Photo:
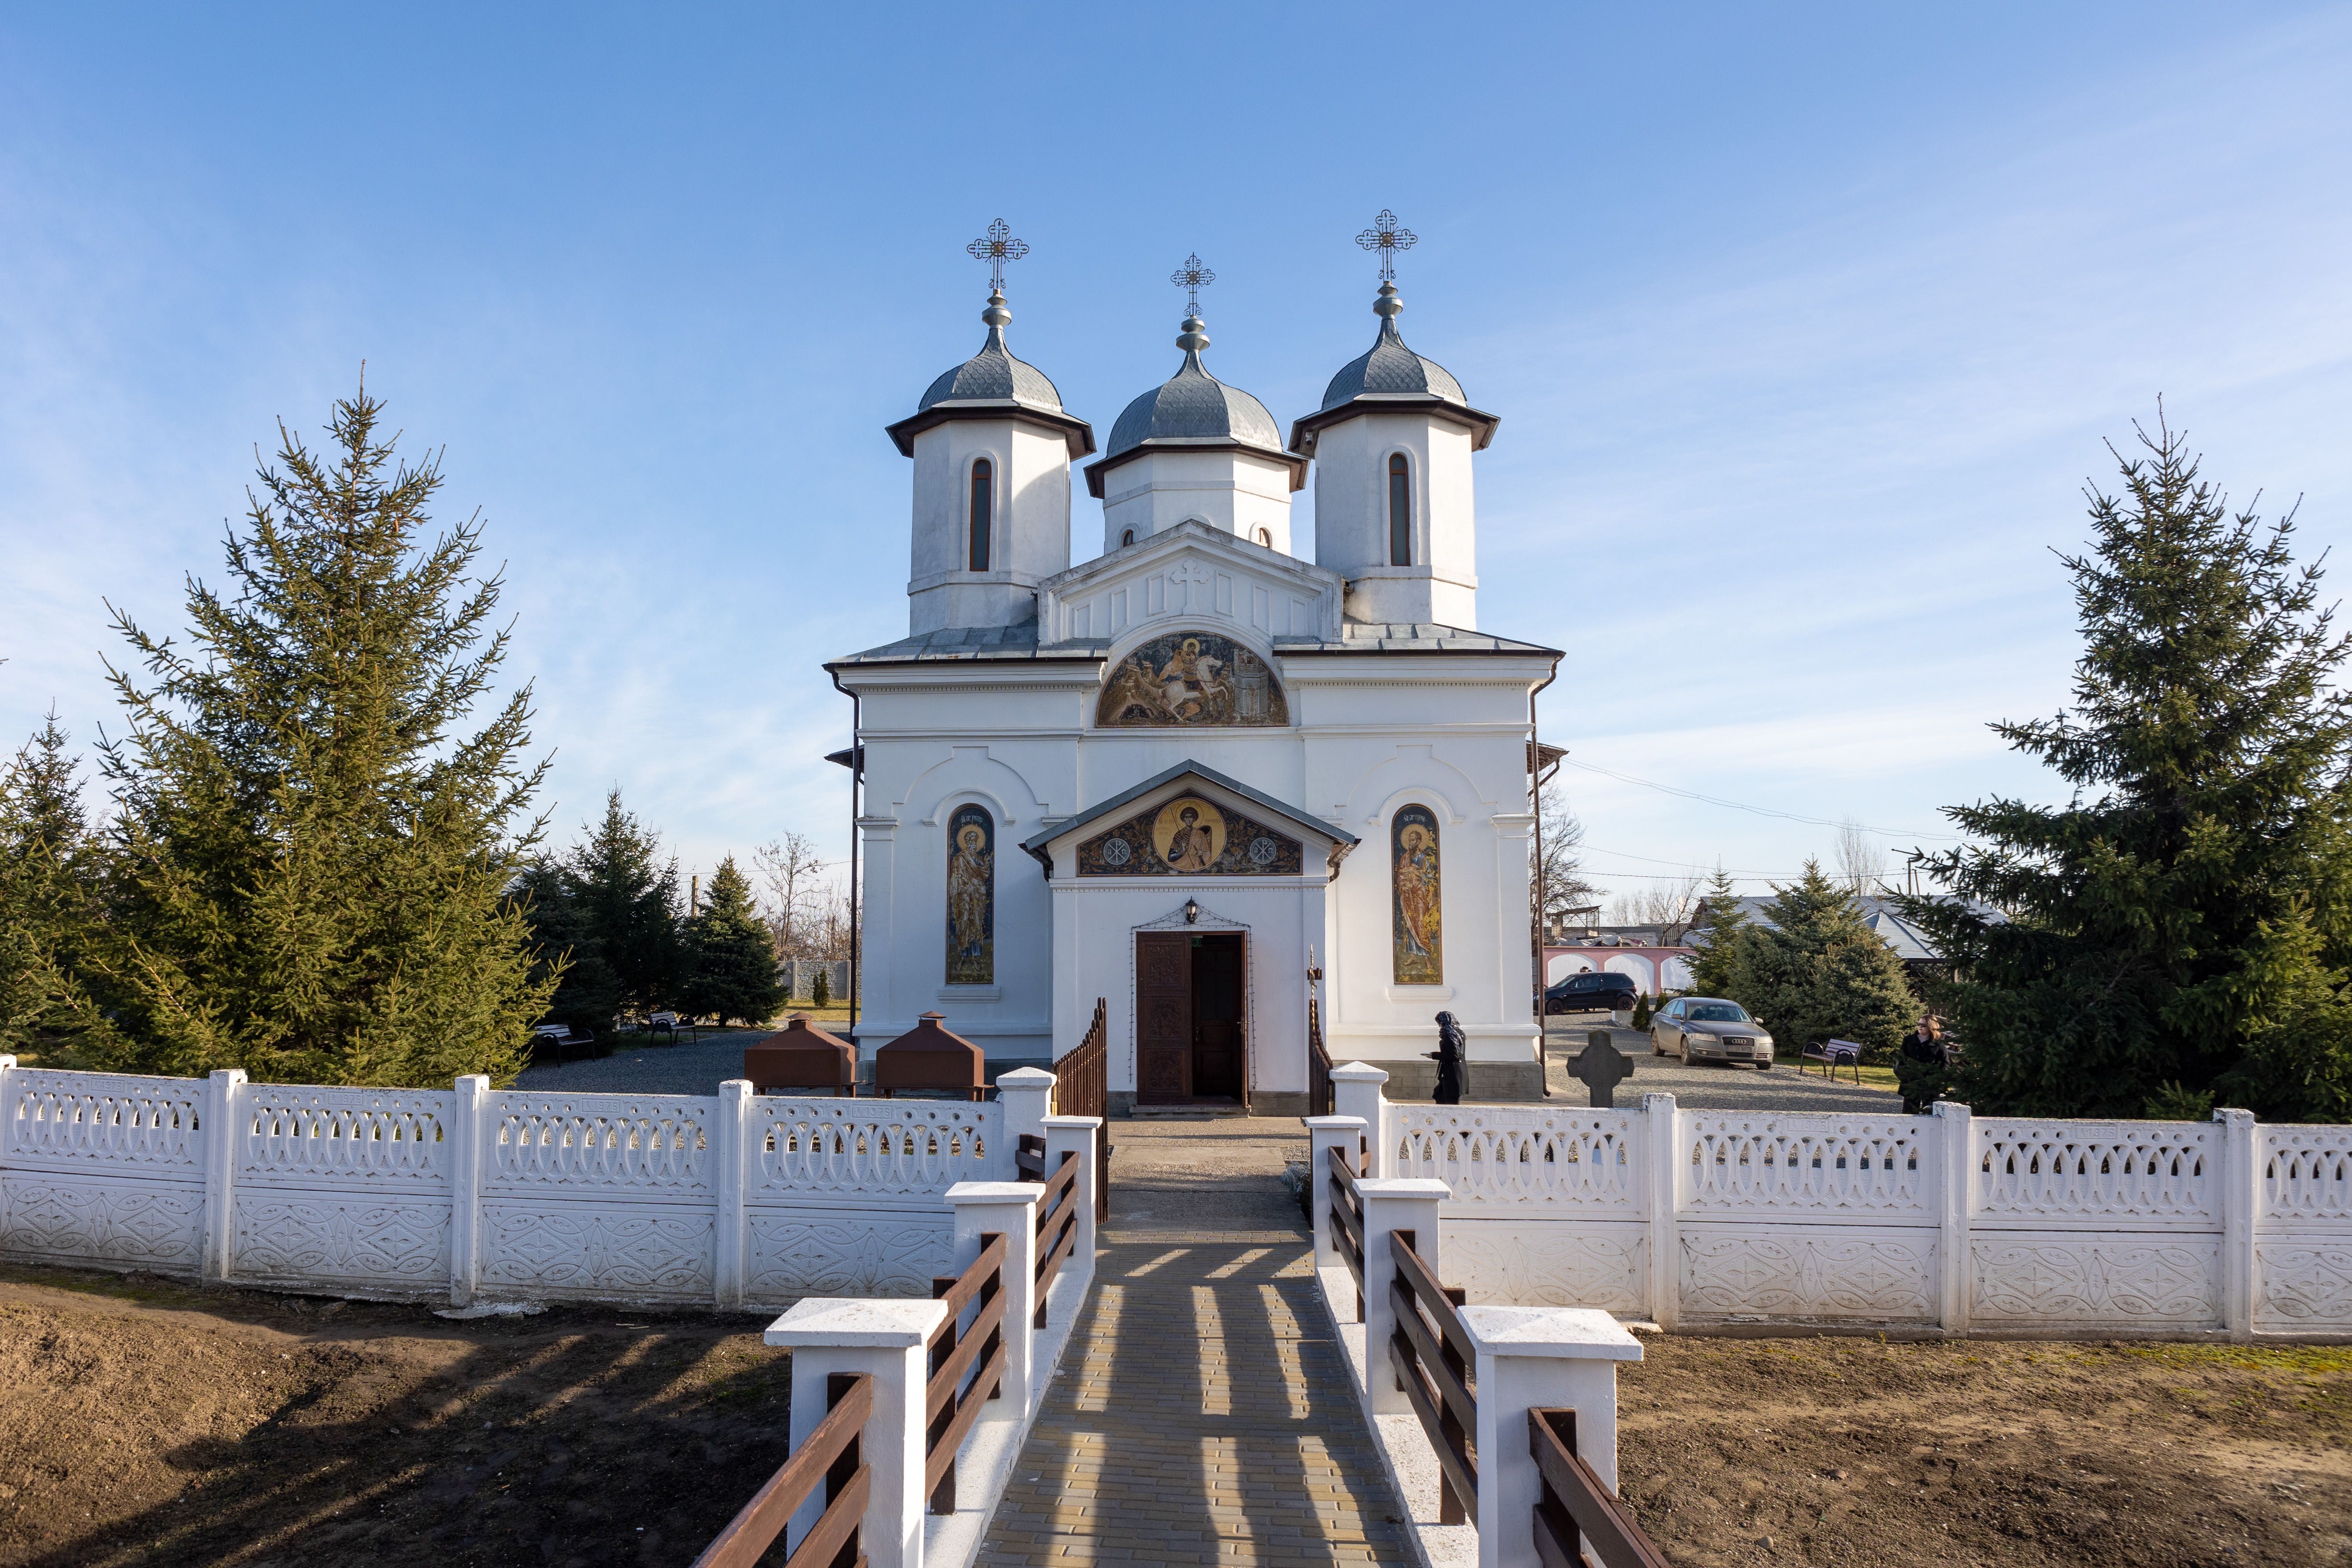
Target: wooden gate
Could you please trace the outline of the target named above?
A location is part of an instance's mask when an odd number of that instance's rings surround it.
[[[1080,1044],[1053,1063],[1056,1081],[1052,1091],[1051,1108],[1054,1114],[1108,1118],[1107,999],[1098,997],[1090,1026]],[[1097,1137],[1098,1162],[1096,1184],[1097,1225],[1108,1220],[1108,1189],[1112,1147],[1108,1137],[1108,1120]]]
[[[1192,1098],[1192,1006],[1190,932],[1180,931],[1137,932],[1137,1100],[1149,1103],[1180,1102]]]

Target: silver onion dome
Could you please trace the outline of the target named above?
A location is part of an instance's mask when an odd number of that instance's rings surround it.
[[[1321,429],[1356,413],[1382,408],[1427,407],[1475,431],[1479,450],[1486,446],[1499,419],[1471,406],[1458,380],[1442,366],[1412,351],[1402,339],[1395,321],[1404,306],[1392,283],[1382,283],[1373,308],[1382,321],[1372,348],[1340,369],[1328,384],[1318,413],[1294,423],[1291,449],[1312,456],[1313,436]]]
[[[1211,342],[1198,314],[1185,317],[1176,344],[1185,352],[1181,364],[1167,383],[1131,400],[1115,422],[1104,458],[1086,468],[1090,492],[1100,497],[1103,473],[1122,460],[1151,449],[1246,449],[1295,466],[1297,460],[1283,450],[1279,426],[1266,407],[1254,395],[1221,382],[1206,370],[1201,356]]]
[[[1001,290],[992,291],[982,317],[989,331],[980,351],[971,359],[940,374],[923,394],[915,415],[887,428],[903,455],[912,456],[913,437],[951,418],[1001,418],[1016,414],[1063,431],[1074,459],[1095,451],[1090,425],[1066,413],[1053,383],[1041,371],[1011,354],[1003,331],[1013,319]]]

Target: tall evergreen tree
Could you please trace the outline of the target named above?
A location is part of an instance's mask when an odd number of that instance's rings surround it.
[[[759,914],[750,884],[729,856],[721,861],[702,904],[687,923],[687,944],[691,963],[691,977],[686,988],[686,1006],[692,1015],[751,1025],[768,1021],[787,998],[778,978],[778,958],[772,936]]]
[[[681,939],[677,866],[675,858],[663,858],[658,837],[625,808],[619,788],[609,791],[604,814],[569,856],[565,868],[578,925],[577,957],[584,966],[594,964],[611,976],[614,1011],[642,1013],[679,1004],[686,959]],[[589,969],[578,988],[583,993],[594,988],[595,973]],[[611,1012],[595,1024],[599,1030],[611,1026]]]
[[[596,1035],[609,1031],[619,1005],[619,983],[586,939],[585,923],[570,874],[558,858],[541,851],[524,868],[514,884],[513,895],[530,928],[535,953],[533,981],[553,986],[544,1021],[563,1024],[576,1034]]]
[[[1691,962],[1692,989],[1696,994],[1737,1000],[1747,987],[1748,947],[1757,935],[1729,877],[1718,867],[1703,899],[1707,920],[1704,929],[1692,934],[1696,950]]]
[[[75,759],[66,749],[69,739],[53,710],[0,775],[0,1051],[38,1055],[44,1061],[72,1063],[110,1038],[110,1029],[79,978],[95,923],[100,858],[88,832]]]
[[[318,457],[289,432],[226,545],[229,594],[188,580],[186,642],[153,637],[119,610],[116,622],[154,684],[112,671],[129,732],[101,748],[120,807],[108,936],[91,960],[124,1024],[113,1066],[182,1074],[237,1066],[264,1080],[424,1086],[468,1071],[511,1077],[551,987],[533,976],[528,926],[507,891],[540,826],[527,813],[546,765],[527,762],[529,689],[515,692],[471,733],[462,728],[490,689],[509,634],[490,628],[500,580],[468,576],[480,550],[478,519],[436,535],[426,510],[443,482],[436,462],[402,463],[377,428],[382,405],[362,392],[334,405],[330,452]]]
[[[1889,1058],[1902,1033],[1916,1017],[1917,1008],[1898,958],[1865,922],[1850,889],[1826,877],[1816,861],[1808,858],[1801,878],[1789,885],[1773,884],[1775,896],[1765,910],[1769,928],[1752,929],[1744,940],[1740,1002],[1764,1019],[1777,1040],[1797,1047],[1839,1037],[1865,1046],[1875,1060]]]
[[[1941,1000],[1968,1047],[1956,1091],[1983,1110],[2039,1115],[2139,1115],[2153,1099],[2173,1108],[2215,1097],[2273,1119],[2352,1120],[2352,840],[2346,828],[2352,701],[2339,683],[2347,644],[2319,601],[2321,568],[2294,562],[2292,514],[2268,526],[2203,482],[2183,437],[2159,421],[2137,457],[2118,455],[2123,494],[2091,490],[2092,550],[2068,556],[2084,638],[2071,714],[1993,726],[2013,747],[2052,766],[2074,790],[2061,808],[1998,797],[1946,813],[1979,842],[1924,860],[1946,888],[2001,911],[2000,919],[1959,900],[1913,900],[1909,910],[1955,966]]]

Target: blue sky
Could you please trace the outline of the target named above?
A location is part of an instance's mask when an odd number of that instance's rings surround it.
[[[904,632],[908,469],[880,431],[978,342],[984,273],[961,247],[999,215],[1035,247],[1010,274],[1013,343],[1099,431],[1176,364],[1174,265],[1196,248],[1219,277],[1204,296],[1213,370],[1291,420],[1370,338],[1374,268],[1350,239],[1384,205],[1423,237],[1400,267],[1406,336],[1505,421],[1479,471],[1482,626],[1570,650],[1541,722],[1583,764],[1804,817],[1858,819],[1916,843],[1944,805],[1997,791],[2060,793],[1983,728],[2061,706],[2075,643],[2066,579],[2050,552],[2084,538],[2082,484],[2161,395],[2232,495],[2301,501],[2305,549],[2339,545],[2352,528],[2352,10],[2279,5],[1940,7],[836,7],[779,9],[7,7],[0,23],[0,734],[21,736],[52,700],[84,741],[106,720],[107,600],[156,626],[178,626],[182,574],[219,577],[221,532],[279,417],[312,437],[362,365],[413,447],[445,447],[449,515],[480,508],[518,618],[512,674],[534,681],[557,831],[569,834],[614,783],[695,868],[795,828],[845,852],[844,775],[819,759],[845,742],[848,713],[819,664]],[[1597,880],[1622,892],[1691,862],[1785,876],[1832,833],[1570,769]],[[1082,490],[1072,531],[1083,559],[1100,530]]]

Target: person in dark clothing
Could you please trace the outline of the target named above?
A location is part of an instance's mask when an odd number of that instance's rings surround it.
[[[1899,1047],[1896,1074],[1902,1093],[1905,1115],[1924,1114],[1944,1088],[1946,1055],[1937,1022],[1931,1016],[1923,1016]]]
[[[1449,1011],[1436,1015],[1440,1036],[1440,1050],[1423,1054],[1438,1063],[1434,1103],[1447,1105],[1459,1104],[1464,1091],[1465,1037],[1454,1016]]]

